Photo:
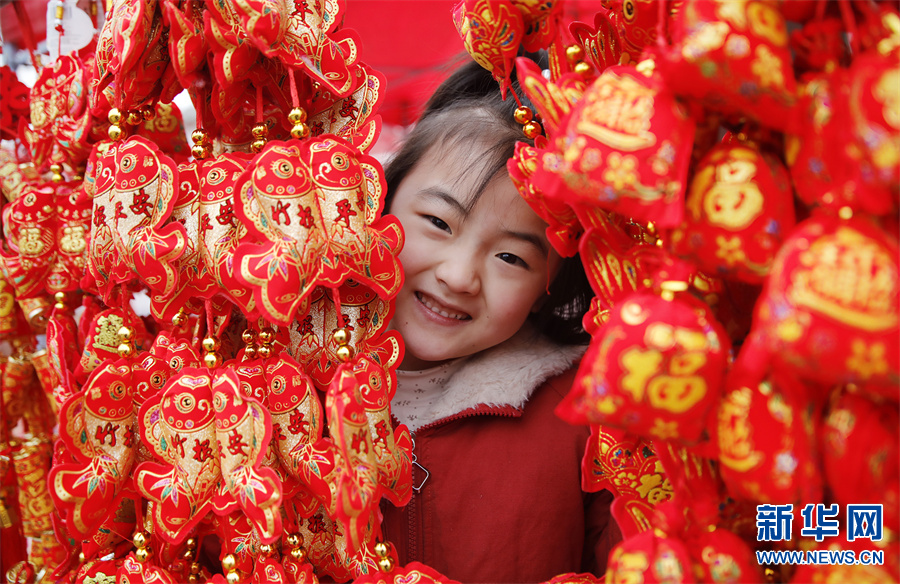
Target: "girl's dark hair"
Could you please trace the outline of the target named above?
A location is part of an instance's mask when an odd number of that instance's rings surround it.
[[[532,142],[524,137],[521,126],[513,119],[518,103],[510,96],[502,100],[498,83],[488,72],[474,61],[470,60],[453,72],[438,88],[426,104],[423,114],[399,150],[385,165],[386,190],[385,209],[389,211],[393,196],[402,181],[434,145],[454,146],[458,143],[483,145],[478,157],[480,169],[478,188],[469,206],[473,206],[489,183],[502,171],[506,171],[506,163],[513,156],[516,141]],[[548,287],[549,295],[539,310],[528,316],[535,328],[559,344],[586,344],[590,339],[580,322],[587,311],[593,294],[578,255],[564,259],[558,273]],[[513,77],[512,88],[523,104],[533,108],[520,89],[518,81]],[[529,55],[545,68],[545,57]]]

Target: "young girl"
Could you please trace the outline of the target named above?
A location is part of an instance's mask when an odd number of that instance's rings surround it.
[[[387,167],[388,211],[400,220],[407,238],[400,257],[406,276],[391,324],[404,338],[406,352],[398,374],[398,388],[392,406],[395,417],[410,428],[414,438],[414,496],[405,508],[384,505],[383,536],[397,547],[401,562],[420,561],[462,582],[540,582],[566,572],[604,573],[607,553],[620,536],[608,509],[613,496],[607,492],[588,494],[580,489],[580,465],[589,429],[568,425],[554,415],[554,408],[572,386],[574,369],[588,339],[579,323],[592,295],[578,258],[561,259],[549,246],[544,223],[518,194],[505,167],[517,140],[524,140],[521,128],[514,120],[515,101],[501,101],[497,83],[473,61],[456,72],[438,89],[406,142]]]

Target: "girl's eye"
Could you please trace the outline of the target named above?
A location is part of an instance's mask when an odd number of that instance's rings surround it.
[[[527,263],[521,258],[513,254],[504,252],[497,255],[500,260],[512,265],[518,265],[525,268],[529,267]]]
[[[441,230],[445,231],[450,232],[450,229],[448,224],[439,218],[434,216],[426,215],[426,219],[430,221],[434,226]]]

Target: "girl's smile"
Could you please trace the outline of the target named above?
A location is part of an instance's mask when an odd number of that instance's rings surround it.
[[[435,298],[421,292],[415,292],[415,297],[425,308],[428,312],[428,315],[433,318],[439,316],[443,319],[449,320],[449,325],[453,325],[463,321],[471,320],[471,316],[449,305],[442,303]],[[444,322],[436,319],[436,322]]]
[[[480,182],[477,170],[482,156],[477,144],[432,147],[396,189],[390,210],[400,221],[405,231],[405,243],[400,255],[405,275],[404,285],[398,296],[392,325],[404,338],[406,351],[401,369],[424,369],[452,359],[476,353],[507,340],[521,328],[529,314],[540,305],[547,287],[559,264],[559,258],[551,249],[545,234],[546,225],[526,204],[504,170],[495,176],[479,194]]]

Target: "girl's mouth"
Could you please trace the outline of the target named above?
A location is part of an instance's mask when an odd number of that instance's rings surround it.
[[[467,314],[455,311],[441,304],[435,299],[420,292],[415,292],[415,295],[419,302],[429,310],[434,313],[443,317],[460,321],[471,320],[471,316]]]

